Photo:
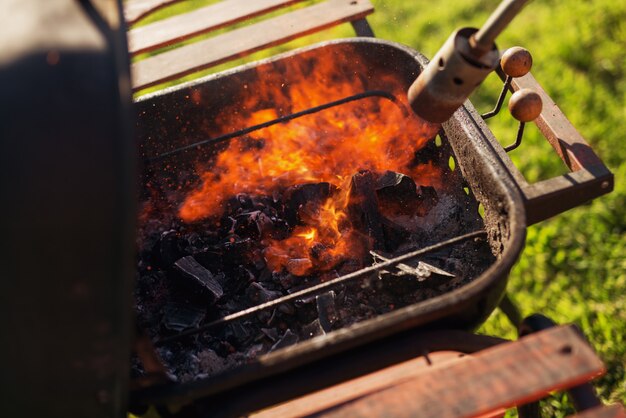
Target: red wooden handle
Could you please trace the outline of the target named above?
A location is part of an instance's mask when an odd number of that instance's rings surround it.
[[[543,107],[541,113],[535,122],[539,129],[571,171],[567,174],[532,184],[525,182],[522,175],[517,172],[515,176],[526,200],[527,218],[528,226],[577,206],[585,202],[610,192],[613,188],[613,175],[602,161],[532,75],[529,73],[524,76],[513,79],[511,87],[513,91],[525,88],[532,89],[540,95],[543,103]]]

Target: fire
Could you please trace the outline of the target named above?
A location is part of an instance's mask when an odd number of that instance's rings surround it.
[[[316,229],[314,228],[304,228],[306,229],[302,232],[297,234],[294,234],[295,236],[303,238],[306,242],[310,243],[314,242],[314,241],[318,234]]]
[[[369,246],[368,239],[353,229],[346,214],[350,181],[353,175],[361,170],[380,172],[391,170],[410,175],[418,184],[439,186],[441,172],[433,166],[412,164],[415,154],[437,132],[438,127],[407,115],[399,105],[386,98],[372,97],[351,102],[271,126],[231,140],[216,158],[211,168],[201,174],[201,185],[188,194],[179,211],[180,217],[187,222],[216,218],[224,213],[226,200],[238,193],[270,196],[293,185],[326,182],[335,186],[337,191],[323,202],[300,213],[301,225],[295,226],[290,236],[284,240],[264,239],[264,255],[268,265],[274,271],[285,269],[297,275],[330,270],[349,255],[366,252]],[[298,60],[288,68],[289,73],[300,72],[299,83],[284,84],[274,72],[258,74],[265,89],[251,92],[240,109],[226,109],[218,118],[221,132],[230,132],[368,90],[367,81],[343,68],[337,57],[321,55],[315,60]],[[382,81],[395,96],[406,101],[406,86],[390,75]]]

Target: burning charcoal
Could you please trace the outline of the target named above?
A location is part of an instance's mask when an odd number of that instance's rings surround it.
[[[270,352],[272,352],[285,347],[296,344],[299,340],[298,336],[289,329],[287,329],[281,338],[271,347]]]
[[[188,328],[194,328],[198,326],[206,314],[206,310],[200,309],[186,304],[171,302],[164,307],[164,313],[162,321],[164,327],[167,329],[178,332],[182,331]]]
[[[259,304],[264,303],[282,296],[282,292],[269,290],[265,288],[261,284],[257,282],[253,282],[246,290],[246,295],[251,302],[255,304]]]
[[[196,261],[193,256],[187,256],[178,260],[174,265],[175,267],[193,288],[197,289],[209,298],[212,303],[220,299],[223,295],[223,290],[217,278],[208,270]]]
[[[332,326],[339,318],[336,308],[335,301],[335,291],[330,291],[316,296],[316,301],[319,318],[319,323],[326,333],[332,331]]]
[[[322,327],[319,319],[316,319],[312,322],[302,327],[301,334],[301,338],[306,339],[311,338],[326,334],[326,332]]]
[[[288,224],[293,226],[301,222],[300,213],[309,205],[317,207],[325,201],[336,189],[334,186],[326,182],[302,184],[289,187],[283,194],[283,200],[285,203],[285,217]]]
[[[249,237],[255,239],[259,239],[270,235],[273,230],[273,221],[265,213],[258,211],[245,212],[235,217],[236,225],[234,229],[237,235],[241,237]]]
[[[296,259],[291,259],[287,262],[286,267],[287,271],[292,274],[296,276],[302,276],[306,275],[312,270],[313,264],[311,260],[307,258],[298,258]]]
[[[272,207],[273,201],[272,197],[263,195],[253,195],[245,193],[240,193],[227,201],[226,206],[226,213],[237,215],[245,212],[249,212],[259,210],[267,210],[272,211]]]
[[[384,248],[384,235],[382,227],[382,217],[379,209],[379,205],[375,190],[376,182],[374,173],[367,171],[362,171],[353,176],[351,181],[348,208],[348,212],[353,225],[359,230],[364,232],[374,240],[374,248],[379,249]]]

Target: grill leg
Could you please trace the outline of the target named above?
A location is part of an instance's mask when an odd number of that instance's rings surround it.
[[[368,22],[365,18],[355,20],[351,22],[357,36],[366,37],[376,37],[372,29]]]
[[[505,315],[514,327],[515,327],[517,330],[522,322],[522,316],[520,311],[518,307],[509,297],[506,292],[499,304],[500,309]]]

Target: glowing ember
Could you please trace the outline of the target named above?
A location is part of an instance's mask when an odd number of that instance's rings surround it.
[[[335,191],[323,202],[309,202],[298,210],[300,225],[295,226],[290,236],[284,240],[264,239],[264,256],[269,268],[275,271],[286,269],[296,275],[327,271],[346,258],[361,258],[371,246],[368,237],[353,229],[346,214],[350,182],[353,175],[363,169],[380,173],[390,170],[408,175],[421,185],[440,186],[440,170],[428,164],[414,165],[415,153],[438,132],[438,126],[426,123],[413,116],[408,117],[396,103],[384,98],[375,97],[355,101],[269,127],[232,140],[216,158],[211,169],[201,174],[202,184],[187,196],[179,211],[180,217],[188,223],[223,216],[226,201],[237,193],[272,196],[293,185],[326,182],[334,186]],[[240,110],[225,109],[219,117],[222,132],[229,132],[271,120],[283,115],[306,109],[367,90],[364,83],[353,73],[343,71],[336,57],[322,55],[317,60],[308,62],[306,68],[289,68],[289,71],[301,71],[300,83],[287,85],[271,82],[264,83],[268,90],[254,91]],[[406,100],[405,87],[391,77],[389,91],[402,100]],[[276,76],[269,73],[258,75],[263,80]],[[253,109],[248,115],[241,115],[245,109]]]

